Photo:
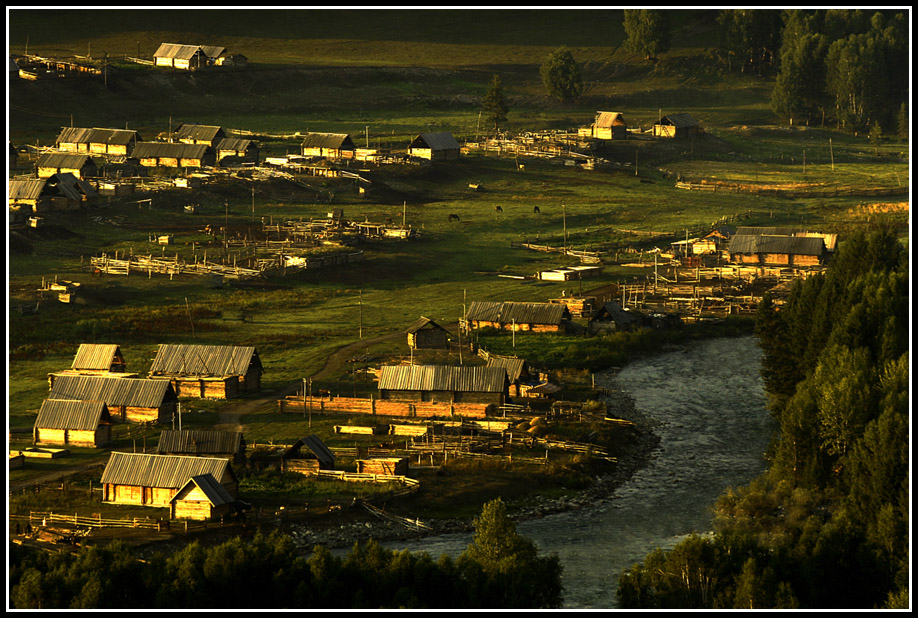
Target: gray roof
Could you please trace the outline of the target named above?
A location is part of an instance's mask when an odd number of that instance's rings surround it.
[[[58,145],[62,143],[97,144],[122,145],[127,145],[133,140],[137,138],[137,132],[133,130],[121,129],[93,128],[83,128],[65,127],[59,135],[56,141]]]
[[[233,503],[235,500],[229,493],[224,486],[218,482],[211,473],[192,476],[176,493],[169,502],[174,502],[184,495],[189,486],[197,486],[213,506],[220,506]]]
[[[106,484],[127,485],[178,489],[184,486],[190,478],[203,474],[210,474],[216,479],[221,479],[228,473],[235,477],[228,460],[223,458],[113,452],[102,474],[101,483]]]
[[[603,112],[598,112],[594,123],[596,127],[609,127],[619,125],[626,125],[622,113],[618,112]]]
[[[738,235],[760,235],[783,236],[795,236],[799,234],[804,234],[803,230],[797,228],[777,227],[764,227],[738,226],[733,234]]]
[[[157,408],[168,402],[178,400],[170,381],[164,380],[78,375],[58,375],[54,379],[49,398],[89,401],[102,401],[111,406],[125,406],[147,408]]]
[[[441,326],[430,319],[422,316],[422,317],[409,327],[406,331],[408,333],[415,333],[422,329],[431,330],[440,330],[445,332],[449,332]]]
[[[47,184],[46,179],[30,179],[26,180],[9,180],[9,199],[31,200],[38,199],[42,194]]]
[[[432,150],[447,150],[458,149],[461,147],[450,132],[438,132],[436,133],[422,133],[411,142],[409,148],[422,148],[426,147]]]
[[[293,453],[298,452],[304,445],[312,453],[321,464],[329,467],[333,467],[335,462],[335,456],[327,447],[317,435],[313,434],[298,440],[286,451],[284,456],[288,457]]]
[[[501,357],[492,355],[488,357],[487,367],[493,367],[502,368],[506,371],[510,382],[516,382],[521,377],[526,365],[525,359],[506,357]]]
[[[766,236],[742,235],[736,234],[730,240],[728,250],[729,254],[777,254],[810,255],[821,256],[825,251],[825,243],[823,238],[818,237]]]
[[[111,423],[111,417],[105,403],[98,401],[82,401],[46,399],[42,404],[34,424],[34,428],[45,429],[62,429],[82,431],[94,431],[103,423]]]
[[[467,316],[467,320],[510,324],[514,322],[520,324],[558,325],[564,320],[570,317],[569,311],[565,305],[556,303],[506,302],[493,302],[475,301],[470,304]]]
[[[154,58],[170,58],[184,60],[189,60],[195,56],[199,51],[203,52],[200,45],[173,44],[169,43],[162,43],[153,55]]]
[[[485,392],[504,392],[507,387],[507,372],[504,368],[473,366],[407,365],[409,366],[382,366],[378,386],[379,390],[420,391]]]
[[[186,139],[202,140],[211,142],[215,139],[219,137],[225,138],[225,133],[221,126],[193,124],[195,123],[186,123],[180,125],[174,132],[174,137],[179,140]]]
[[[76,370],[108,370],[116,359],[121,357],[120,347],[115,344],[90,344],[82,343],[79,347],[73,361],[71,369]]]
[[[245,138],[225,138],[216,143],[215,149],[219,150],[245,151],[256,144],[253,140]]]
[[[132,156],[139,159],[148,158],[179,158],[202,159],[205,155],[209,146],[206,144],[194,144],[159,142],[139,142],[135,147]]]
[[[670,114],[662,117],[662,120],[656,123],[662,125],[671,125],[677,128],[684,128],[698,126],[700,123],[689,114],[685,113],[680,113],[678,114]]]
[[[607,316],[614,322],[619,325],[629,325],[642,322],[644,317],[641,313],[624,309],[620,304],[614,301],[606,301],[594,317],[593,320],[601,320]]]
[[[94,164],[91,157],[86,154],[67,153],[57,152],[48,152],[40,156],[37,163],[38,167],[53,168],[79,169],[88,163]]]
[[[232,455],[240,451],[244,443],[242,433],[212,430],[165,430],[161,432],[156,453],[163,454]]]
[[[151,375],[165,375],[180,376],[184,375],[205,376],[243,376],[248,372],[250,365],[255,365],[257,369],[262,370],[261,361],[254,347],[248,346],[203,345],[185,344],[161,344],[150,370]]]
[[[318,148],[341,149],[353,150],[357,148],[348,134],[312,132],[306,134],[301,143],[301,147],[306,148]]]
[[[82,201],[83,196],[92,198],[98,195],[96,191],[91,184],[87,181],[77,177],[70,172],[59,172],[47,178],[46,181],[48,185],[52,190],[56,189],[58,193],[74,200]]]
[[[201,45],[200,48],[208,58],[217,58],[227,53],[227,49],[225,47],[216,45]]]

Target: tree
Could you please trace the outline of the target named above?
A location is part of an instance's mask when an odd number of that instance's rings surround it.
[[[732,71],[732,58],[736,57],[740,62],[739,67],[741,72],[752,71],[761,72],[767,68],[772,68],[780,46],[781,22],[781,12],[776,10],[762,9],[725,9],[720,11],[717,20],[721,28],[721,46],[727,54],[729,65]]]
[[[788,119],[792,125],[796,121],[803,121],[807,123],[820,117],[824,120],[827,103],[825,91],[826,57],[828,46],[826,36],[814,30],[814,17],[799,10],[785,11],[785,22],[779,58],[779,69],[772,95],[772,109],[781,116]]]
[[[482,110],[486,115],[486,119],[489,123],[493,123],[493,130],[495,133],[499,131],[500,123],[507,121],[508,108],[504,94],[500,76],[495,74],[492,78],[482,102]]]
[[[566,47],[561,47],[550,54],[540,68],[540,74],[544,85],[550,95],[562,101],[566,101],[578,98],[582,94],[583,86],[580,68],[575,60],[571,51]]]
[[[649,9],[624,9],[624,28],[627,36],[625,47],[630,50],[641,54],[648,60],[656,60],[658,55],[669,50],[671,41],[671,25],[669,11]]]

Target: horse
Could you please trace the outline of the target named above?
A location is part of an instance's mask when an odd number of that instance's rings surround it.
[[[534,206],[533,211],[535,213],[540,213],[540,207],[538,206]]]
[[[449,214],[448,219],[449,222],[456,221],[460,221],[460,217],[456,214]]]
[[[496,206],[495,207],[495,211],[498,212],[503,212],[502,206],[498,205]]]

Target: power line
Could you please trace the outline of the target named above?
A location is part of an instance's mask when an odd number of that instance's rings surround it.
[[[52,117],[63,118],[69,118],[72,116],[69,114],[58,114],[36,110],[35,110],[11,104],[10,103],[9,108],[14,110],[23,112]]]

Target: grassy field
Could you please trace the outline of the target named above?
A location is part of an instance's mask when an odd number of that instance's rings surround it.
[[[871,197],[870,190],[907,188],[910,171],[907,141],[874,140],[817,127],[780,127],[769,106],[771,79],[728,72],[718,51],[710,12],[688,10],[677,27],[672,50],[653,65],[624,50],[619,10],[273,11],[17,10],[10,11],[10,52],[59,56],[108,54],[111,70],[105,83],[92,79],[12,83],[9,92],[9,137],[14,144],[51,145],[63,126],[130,127],[149,139],[185,121],[257,132],[265,155],[298,151],[297,131],[349,132],[358,144],[402,149],[421,131],[451,131],[462,141],[479,134],[479,102],[493,73],[501,74],[511,110],[506,128],[511,133],[587,126],[597,110],[621,110],[631,126],[651,127],[661,113],[688,112],[700,119],[706,133],[693,140],[636,139],[609,144],[601,154],[614,165],[592,171],[528,159],[520,172],[514,159],[472,155],[447,165],[370,168],[375,191],[363,198],[352,181],[303,178],[306,187],[278,181],[255,183],[254,208],[250,182],[237,181],[152,193],[153,205],[138,207],[139,195],[102,201],[92,212],[56,213],[44,227],[11,232],[8,271],[9,304],[35,306],[42,281],[57,277],[82,283],[78,302],[66,306],[46,297],[35,314],[8,314],[9,427],[30,429],[47,390],[47,374],[68,367],[80,342],[119,343],[130,370],[145,374],[161,342],[256,345],[265,368],[264,388],[279,389],[318,373],[334,351],[364,339],[370,364],[409,355],[404,335],[371,343],[371,338],[402,332],[421,315],[454,326],[468,303],[478,300],[544,301],[576,290],[577,282],[553,283],[507,278],[574,263],[572,259],[510,246],[521,241],[615,254],[655,247],[709,230],[716,223],[800,227],[843,234],[860,226],[893,223],[908,243],[907,197]],[[192,276],[93,277],[83,266],[100,253],[163,254],[155,235],[174,234],[167,256],[232,260],[202,228],[208,224],[254,238],[263,220],[324,218],[331,208],[343,208],[348,220],[404,221],[420,232],[418,240],[361,245],[366,258],[362,263],[216,287]],[[556,370],[573,394],[598,367],[620,365],[654,341],[609,337],[489,334],[478,342],[499,353],[518,354]],[[150,57],[160,42],[220,44],[249,57],[248,69],[190,75],[124,63],[122,56]],[[316,419],[314,428],[300,416],[276,414],[273,402],[245,416],[247,441],[287,443],[313,430],[336,444],[331,425],[342,419]],[[568,45],[582,65],[586,88],[580,100],[564,104],[548,99],[538,77],[539,64],[559,45]],[[675,186],[676,179],[799,191],[792,199],[768,194],[686,191]],[[349,374],[347,363],[313,385],[345,394],[374,392],[373,383]],[[603,276],[581,283],[585,290],[645,275],[646,269],[625,267],[609,258]],[[216,402],[189,402],[188,426],[212,427],[221,407]],[[439,505],[447,511],[454,494],[443,494]],[[197,203],[198,215],[184,214],[183,205]],[[469,182],[482,183],[484,192],[469,191]],[[124,447],[137,436],[118,435]],[[546,491],[563,491],[544,480]],[[457,362],[455,353],[437,361]],[[497,480],[505,471],[488,471]]]

